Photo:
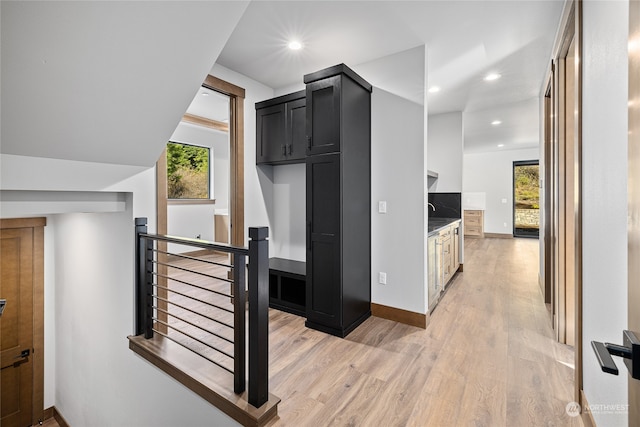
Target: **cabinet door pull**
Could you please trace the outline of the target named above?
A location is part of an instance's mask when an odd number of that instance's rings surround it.
[[[311,136],[307,136],[307,140],[308,148],[310,151],[312,147],[312,140]]]
[[[292,144],[289,144],[288,147],[288,155],[292,155]]]
[[[281,145],[281,149],[283,150],[281,150],[283,155],[286,156],[286,145],[282,144],[284,145]]]

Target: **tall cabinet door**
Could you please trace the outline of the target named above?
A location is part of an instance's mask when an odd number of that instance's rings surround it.
[[[279,104],[270,107],[262,108],[256,110],[256,125],[257,131],[256,146],[256,157],[257,163],[277,161],[283,159],[286,150],[285,143],[285,104]]]
[[[307,155],[313,155],[340,152],[340,105],[341,77],[340,75],[309,83],[306,86],[307,145]]]
[[[323,326],[339,328],[341,324],[341,288],[340,201],[340,154],[331,154],[309,157],[306,163],[307,221],[307,281],[306,306],[307,322],[313,324],[317,322]]]

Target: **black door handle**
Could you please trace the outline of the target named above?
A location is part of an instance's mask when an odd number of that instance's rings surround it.
[[[618,369],[610,354],[607,349],[603,343],[599,342],[592,341],[591,344],[592,348],[593,348],[599,363],[603,372],[608,373],[614,375],[618,375],[619,373]]]
[[[640,379],[640,342],[634,332],[626,330],[623,333],[623,345],[619,345],[615,344],[592,341],[591,344],[603,372],[615,375],[619,374],[618,369],[611,355],[622,357],[633,379]]]
[[[28,349],[24,349],[26,350],[21,351],[20,355],[16,356],[15,359],[27,358],[30,354],[30,350]]]

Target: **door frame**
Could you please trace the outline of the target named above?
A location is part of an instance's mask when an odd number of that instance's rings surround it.
[[[229,96],[230,117],[229,125],[230,163],[230,198],[229,202],[230,244],[236,246],[245,246],[246,239],[244,225],[244,109],[245,89],[220,79],[209,74],[201,86]],[[167,234],[167,185],[166,162],[166,148],[156,165],[157,199],[157,234]]]
[[[46,226],[46,217],[22,218],[0,219],[0,229],[33,228],[33,346],[32,350],[33,364],[32,413],[32,425],[44,420],[44,226]]]
[[[516,182],[515,171],[517,166],[538,166],[540,171],[540,160],[521,160],[517,161],[513,161],[512,174],[512,184],[513,182],[512,191],[513,200],[512,225],[513,223],[512,231],[513,237],[528,238],[540,238],[540,222],[538,229],[538,234],[534,236],[535,235],[516,235],[516,209],[515,205],[516,201],[515,193],[516,189]],[[540,190],[538,190],[539,198],[539,202],[541,198],[540,195]]]
[[[544,145],[544,162],[545,238],[543,242],[545,266],[545,282],[542,289],[549,290],[550,295],[545,294],[545,300],[551,301],[552,311],[552,322],[559,341],[564,343],[566,326],[561,318],[565,315],[566,296],[574,298],[568,302],[573,310],[574,326],[573,334],[575,361],[574,384],[574,399],[584,408],[585,402],[583,390],[582,317],[582,131],[582,68],[580,64],[582,56],[582,0],[571,0],[565,7],[553,51],[551,66],[541,93],[543,105],[544,128],[545,134],[548,138]],[[565,115],[573,112],[565,110],[565,60],[572,42],[577,66],[573,69],[575,115],[573,119],[573,129],[565,129],[567,122]],[[573,137],[573,157],[572,170],[568,171],[564,168],[566,149],[565,138],[568,130]],[[565,268],[571,270],[575,285],[571,295],[563,295],[564,289]],[[565,221],[568,215],[576,219],[570,226],[575,236],[574,243],[565,239]],[[567,263],[566,250],[571,244],[575,261]],[[566,189],[567,184],[572,185],[576,197],[568,200]],[[572,173],[570,179],[566,181],[567,173]],[[560,286],[563,292],[558,292]],[[550,95],[551,100],[545,99]]]
[[[640,105],[638,101],[640,97],[640,82],[636,77],[640,71],[640,53],[637,47],[629,49],[629,66],[628,123],[628,190],[629,194],[637,194],[637,189],[639,172],[638,161],[640,157]],[[640,234],[640,226],[636,215],[640,209],[638,196],[629,197],[628,228],[628,294],[627,298],[628,320],[627,328],[632,331],[638,332],[640,321],[640,311],[636,303],[640,300],[640,285],[637,280],[640,275],[640,267],[637,262],[637,257],[640,250],[640,242],[638,238]],[[628,400],[629,406],[628,425],[638,425],[640,421],[640,384],[628,375]],[[640,1],[629,1],[629,46],[637,45],[638,40],[640,40]]]

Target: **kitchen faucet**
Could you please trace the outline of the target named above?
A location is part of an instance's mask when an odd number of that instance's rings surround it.
[[[428,202],[428,205],[432,208],[435,213],[436,209],[434,205],[432,203]]]

